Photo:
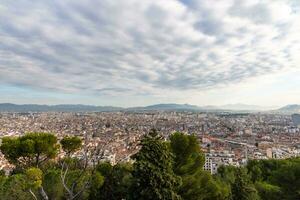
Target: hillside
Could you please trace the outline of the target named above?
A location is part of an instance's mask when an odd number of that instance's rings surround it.
[[[296,104],[291,104],[293,105],[288,105],[281,108],[277,110],[277,111],[285,113],[300,113],[300,105]]]

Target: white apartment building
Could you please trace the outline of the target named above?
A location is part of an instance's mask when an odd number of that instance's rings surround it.
[[[212,174],[216,174],[218,169],[221,165],[235,165],[234,160],[233,162],[234,154],[226,151],[223,152],[214,152],[206,153],[205,155],[205,159],[204,170],[208,171]]]

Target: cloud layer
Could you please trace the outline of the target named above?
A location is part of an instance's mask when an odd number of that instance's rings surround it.
[[[113,96],[117,96],[122,94],[148,96],[164,96],[168,90],[173,92],[205,90],[239,83],[250,78],[295,68],[299,68],[300,42],[300,1],[259,0],[165,0],[161,1],[143,0],[55,0],[48,1],[32,0],[20,0],[16,1],[2,0],[0,6],[0,84],[46,91],[57,91],[61,92]]]

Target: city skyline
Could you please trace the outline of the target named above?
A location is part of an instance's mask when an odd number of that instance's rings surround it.
[[[252,105],[281,107],[290,104],[300,104],[300,56],[300,2],[296,0],[266,0],[262,1],[246,0],[241,1],[227,0],[212,1],[206,0],[170,0],[158,1],[142,0],[118,1],[112,0],[82,1],[13,1],[5,0],[0,2],[0,80],[0,103],[33,104],[77,104],[121,106],[125,107],[142,106],[160,103],[186,103],[200,106],[207,105],[221,105],[241,103]]]

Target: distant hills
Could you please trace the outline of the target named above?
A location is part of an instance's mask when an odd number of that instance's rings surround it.
[[[271,107],[264,107],[252,105],[242,104],[231,104],[220,106],[199,106],[187,104],[177,104],[173,103],[167,104],[159,104],[151,105],[143,107],[133,107],[127,108],[108,106],[96,106],[90,105],[72,104],[50,105],[26,104],[22,105],[7,103],[0,103],[0,112],[102,112],[125,111],[204,111],[229,111],[235,112],[239,111],[248,112],[261,112],[284,113],[292,114],[295,113],[300,113],[300,105],[288,105],[278,109],[275,109]]]
[[[218,109],[227,110],[241,110],[258,111],[264,111],[274,109],[274,107],[266,107],[254,105],[240,104],[228,104],[226,105],[225,105],[217,107]]]
[[[0,104],[0,112],[96,112],[115,111],[122,110],[123,108],[108,106],[100,106],[82,105],[78,104],[78,105],[65,104],[59,105],[45,105],[29,104],[21,105],[6,103],[2,103],[4,104]]]
[[[0,104],[0,112],[101,112],[124,111],[140,111],[163,110],[202,110],[200,107],[192,105],[186,104],[159,104],[142,107],[135,107],[127,108],[108,106],[96,106],[88,105],[74,104],[50,105],[46,105],[28,104],[20,105],[7,103],[4,103]]]
[[[155,104],[157,105],[152,105],[144,107],[140,107],[139,109],[146,110],[186,110],[205,111],[263,111],[270,110],[273,108],[271,107],[264,107],[252,105],[242,104],[231,104],[220,106],[199,106],[187,104]],[[131,109],[133,108],[128,108]]]
[[[287,113],[300,113],[300,105],[296,104],[291,104],[293,105],[288,105],[283,107],[277,110],[280,112]]]
[[[186,104],[176,104],[172,103],[174,104],[158,104],[142,107],[135,107],[125,109],[127,110],[137,110],[135,111],[143,110],[147,111],[156,110],[163,110],[167,111],[176,110],[193,110],[198,111],[203,110],[202,108],[194,105]]]

